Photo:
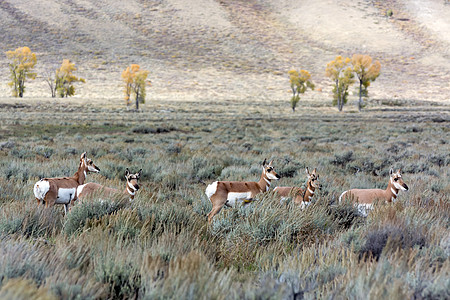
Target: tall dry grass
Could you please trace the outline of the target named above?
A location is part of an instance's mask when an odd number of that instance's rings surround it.
[[[380,298],[399,299],[448,299],[450,288],[449,182],[448,123],[432,121],[442,112],[433,108],[424,108],[423,112],[403,106],[401,112],[374,110],[361,114],[335,114],[325,109],[311,115],[283,113],[279,105],[262,102],[260,107],[234,103],[229,114],[217,114],[214,103],[205,103],[202,111],[182,103],[167,103],[175,107],[174,112],[166,115],[152,111],[134,114],[101,107],[82,109],[74,105],[71,111],[56,109],[51,115],[37,107],[26,107],[1,114],[1,139],[6,141],[0,150],[0,296],[26,299],[30,294],[45,299],[169,299],[344,299]],[[323,189],[314,196],[314,203],[303,211],[290,202],[281,204],[271,192],[259,195],[253,204],[232,209],[224,208],[208,228],[206,218],[211,206],[204,193],[207,184],[215,180],[258,180],[264,158],[274,159],[275,168],[283,177],[276,185],[301,185],[305,183],[304,167],[318,168]],[[78,205],[65,217],[61,206],[46,209],[37,206],[32,191],[33,184],[41,177],[72,175],[78,166],[79,153],[86,152],[103,172],[88,176],[88,180],[121,189],[125,187],[124,169],[137,170],[142,168],[141,189],[132,203],[103,197]],[[339,193],[350,188],[386,188],[390,166],[403,169],[403,178],[411,190],[400,194],[398,203],[376,206],[367,218],[362,218],[354,207],[346,203],[336,204]]]

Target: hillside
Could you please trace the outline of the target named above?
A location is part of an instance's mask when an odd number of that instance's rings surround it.
[[[129,63],[137,63],[151,71],[152,86],[148,96],[152,100],[162,99],[195,100],[216,98],[225,99],[285,99],[290,97],[286,72],[292,68],[302,68],[310,71],[321,92],[311,93],[304,98],[329,100],[330,83],[324,75],[325,64],[339,54],[367,53],[382,62],[382,74],[369,91],[374,98],[445,101],[450,99],[450,6],[444,0],[416,1],[296,1],[292,0],[268,1],[219,1],[209,0],[187,1],[178,0],[156,1],[132,0],[126,2],[115,0],[39,0],[31,2],[26,0],[0,1],[1,52],[27,45],[38,54],[38,72],[42,74],[48,68],[52,68],[65,58],[71,59],[79,68],[78,74],[88,81],[79,91],[79,97],[121,99],[120,73]],[[25,97],[45,97],[49,94],[42,77],[29,85]],[[0,94],[9,97],[6,57],[2,55],[0,59]],[[390,7],[395,14],[389,19],[384,16]]]

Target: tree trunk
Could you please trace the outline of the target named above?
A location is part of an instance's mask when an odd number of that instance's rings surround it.
[[[136,100],[135,98],[136,106],[136,111],[140,110],[139,109],[139,91],[137,91],[136,94]]]
[[[340,81],[336,80],[337,92],[337,99],[338,97],[337,101],[338,109],[341,113],[342,109],[342,105],[341,92],[339,84],[339,82]]]
[[[359,93],[359,97],[358,108],[359,112],[361,112],[362,106],[362,82],[360,79]]]
[[[23,97],[24,85],[24,80],[20,79],[18,80],[20,80],[19,83],[19,97],[21,98]]]

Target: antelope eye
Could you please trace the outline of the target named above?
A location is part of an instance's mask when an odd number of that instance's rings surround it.
[[[271,172],[273,169],[272,168],[268,168],[267,171],[267,172]]]

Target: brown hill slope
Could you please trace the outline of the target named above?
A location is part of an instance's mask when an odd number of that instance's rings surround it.
[[[382,74],[370,90],[372,97],[435,100],[450,100],[450,7],[444,0],[414,1],[399,0],[395,1],[321,1],[269,0],[265,1],[211,0],[122,1],[116,0],[6,0],[0,2],[0,48],[2,52],[26,45],[39,54],[39,74],[68,57],[80,67],[78,74],[88,80],[79,90],[80,97],[121,99],[120,73],[129,63],[138,63],[151,71],[152,86],[149,92],[149,99],[203,99],[216,98],[229,99],[258,98],[282,100],[290,98],[286,72],[291,68],[307,69],[325,93],[313,92],[305,98],[329,99],[330,83],[324,75],[325,64],[339,54],[367,53],[382,62]],[[49,95],[41,78],[29,85],[26,97],[41,97]],[[8,96],[6,58],[2,55],[0,59],[1,95]],[[387,19],[383,14],[390,7],[394,12],[393,18]]]

